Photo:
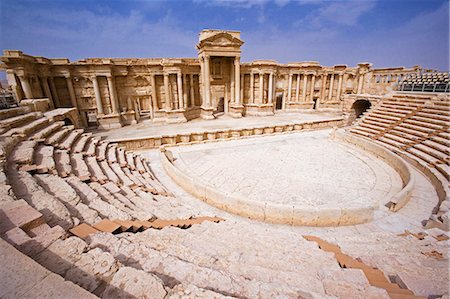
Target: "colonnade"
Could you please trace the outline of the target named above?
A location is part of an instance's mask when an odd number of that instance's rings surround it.
[[[249,104],[266,104],[265,90],[264,81],[265,76],[268,75],[268,80],[267,104],[271,104],[273,101],[275,91],[275,87],[274,72],[267,72],[261,71],[259,72],[252,72],[248,75],[250,75],[250,91]],[[256,99],[254,95],[255,84],[255,75],[258,75],[259,95]]]

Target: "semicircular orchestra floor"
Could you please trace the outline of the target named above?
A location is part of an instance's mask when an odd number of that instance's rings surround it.
[[[362,151],[334,141],[328,138],[330,130],[308,132],[237,140],[176,147],[170,148],[176,158],[174,165],[194,179],[202,181],[219,191],[231,196],[245,197],[253,201],[309,208],[334,208],[384,206],[391,196],[403,188],[401,178],[395,170],[380,160]]]

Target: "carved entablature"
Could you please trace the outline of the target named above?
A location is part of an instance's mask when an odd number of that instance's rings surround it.
[[[240,39],[240,32],[234,31],[208,30],[203,30],[200,34],[199,42],[196,47],[199,51],[199,55],[202,53],[207,53],[208,55],[229,56],[240,56],[241,51],[240,47],[245,43]]]

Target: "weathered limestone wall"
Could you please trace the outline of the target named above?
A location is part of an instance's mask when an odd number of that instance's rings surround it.
[[[5,65],[8,81],[17,99],[49,98],[51,107],[76,107],[83,125],[108,129],[136,123],[145,119],[170,123],[182,122],[199,117],[212,120],[219,113],[229,114],[234,117],[249,115],[272,115],[277,111],[329,110],[342,112],[345,95],[365,94],[382,95],[391,91],[404,76],[421,71],[419,67],[407,69],[402,67],[398,68],[372,69],[370,63],[359,63],[355,68],[344,65],[322,66],[317,62],[305,62],[280,64],[272,60],[257,60],[250,63],[240,63],[242,41],[238,31],[203,30],[197,46],[199,53],[198,58],[176,59],[93,58],[71,62],[67,59],[50,59],[28,55],[16,50],[5,50],[1,60]]]

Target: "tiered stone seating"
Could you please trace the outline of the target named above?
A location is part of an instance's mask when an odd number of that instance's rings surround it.
[[[449,83],[449,72],[431,72],[433,73],[412,74],[405,78],[400,82],[398,86],[398,90],[403,91],[436,92],[450,92]]]
[[[56,121],[57,113],[52,113],[50,119],[43,113],[29,112],[25,109],[16,109],[0,120],[0,213],[2,217],[0,224],[0,236],[21,251],[34,258],[47,268],[78,284],[90,292],[101,295],[105,288],[96,289],[101,285],[103,280],[110,280],[120,269],[116,260],[101,249],[88,250],[85,242],[73,237],[63,240],[81,224],[92,228],[97,232],[112,232],[141,231],[150,227],[160,229],[166,226],[176,226],[182,228],[203,222],[197,219],[165,221],[157,218],[170,219],[171,212],[173,216],[186,215],[188,219],[195,214],[170,200],[171,194],[164,188],[151,171],[147,161],[141,157],[100,139],[72,126],[65,126],[62,121]],[[83,249],[76,254],[76,258],[67,256],[71,245]],[[112,231],[106,224],[110,219],[118,219],[116,224],[120,229]],[[103,269],[110,267],[108,274],[97,273],[99,264]],[[60,258],[65,259],[64,271],[61,268]],[[142,271],[133,269],[144,276],[149,274]],[[109,265],[102,264],[106,258]],[[68,252],[62,252],[60,248],[65,248]],[[147,226],[149,219],[153,223]],[[59,255],[55,259],[55,250]]]
[[[350,132],[370,138],[382,144],[427,168],[440,180],[444,189],[448,193],[450,170],[449,164],[450,160],[449,154],[450,122],[450,102],[416,96],[419,99],[411,99],[412,96],[399,95],[383,101],[366,114],[351,128]],[[444,199],[441,208],[433,218],[437,218],[448,226],[448,199]],[[390,109],[389,117],[384,113],[386,106]]]

